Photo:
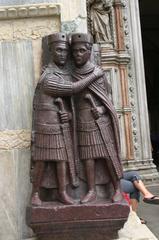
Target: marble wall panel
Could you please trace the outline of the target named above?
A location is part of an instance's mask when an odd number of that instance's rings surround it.
[[[31,229],[27,227],[26,222],[26,207],[29,205],[32,186],[30,182],[30,149],[18,149],[20,150],[15,150],[14,153],[16,160],[16,170],[17,168],[16,175],[16,198],[17,198],[16,202],[17,202],[18,230],[20,239],[24,239],[28,237],[28,236],[32,236],[33,234]]]
[[[1,83],[0,94],[1,98],[0,99],[0,103],[2,111],[0,111],[0,130],[11,129],[30,129],[31,127],[32,104],[33,88],[33,78],[34,80],[33,64],[32,43],[28,40],[22,40],[18,42],[4,42],[0,43],[0,66]]]
[[[30,162],[30,149],[25,149],[21,150],[0,151],[0,199],[0,217],[1,221],[0,228],[0,240],[21,240],[27,237],[32,235],[32,231],[26,226],[26,222],[25,218],[26,214],[26,207],[29,203],[31,190],[31,186],[29,176],[30,166],[29,162]]]
[[[17,222],[16,191],[16,160],[14,157],[14,152],[12,151],[1,151],[0,154],[0,160],[1,158],[0,165],[0,216],[1,221],[0,226],[0,239],[5,240],[17,240],[18,238],[18,226]]]

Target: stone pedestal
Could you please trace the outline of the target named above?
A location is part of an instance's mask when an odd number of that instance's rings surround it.
[[[37,234],[38,239],[43,240],[75,240],[83,240],[94,239],[103,240],[114,239],[118,237],[117,231],[122,228],[128,217],[129,211],[129,206],[124,202],[120,203],[101,202],[93,204],[93,203],[82,205],[65,205],[58,203],[45,203],[41,206],[31,206],[27,208],[27,218],[28,224],[33,230]]]

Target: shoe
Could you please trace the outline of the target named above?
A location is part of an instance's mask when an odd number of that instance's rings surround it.
[[[66,192],[67,191],[62,191],[64,192],[60,192],[59,195],[59,201],[67,205],[73,205],[75,203],[73,199],[69,196],[68,195]]]
[[[88,192],[80,202],[83,204],[94,201],[95,199],[96,201],[96,192],[93,190],[92,190],[88,191]]]
[[[112,198],[112,202],[117,203],[122,201],[123,199],[123,195],[120,189],[117,189],[114,194]]]
[[[150,198],[143,198],[143,200],[145,203],[154,204],[159,204],[159,197],[157,196],[153,196]]]
[[[41,206],[42,204],[42,202],[39,197],[39,193],[37,192],[35,192],[32,197],[31,200],[31,204],[37,206]]]
[[[142,218],[139,218],[141,222],[141,224],[147,224],[147,221]]]

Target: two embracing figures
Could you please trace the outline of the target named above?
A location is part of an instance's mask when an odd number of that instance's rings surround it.
[[[120,180],[123,173],[120,158],[120,150],[119,129],[117,115],[111,100],[107,97],[110,87],[107,81],[103,70],[91,62],[91,52],[93,43],[90,35],[82,33],[74,33],[70,38],[64,33],[55,33],[48,36],[48,46],[51,57],[50,63],[44,68],[39,82],[36,88],[33,104],[32,159],[32,177],[33,189],[31,201],[33,205],[39,205],[43,204],[43,197],[40,192],[43,185],[47,189],[55,188],[57,197],[54,201],[66,204],[75,204],[80,202],[82,204],[90,203],[98,200],[99,196],[96,190],[96,178],[102,174],[109,175],[110,182],[112,186],[112,191],[110,199],[111,202],[117,202],[122,200],[122,196],[120,188]],[[83,192],[77,189],[82,189],[80,175],[85,175],[84,181],[86,187],[83,194],[78,198],[74,192]],[[96,169],[97,162],[102,160],[104,164],[100,174],[100,168]],[[95,171],[99,171],[97,175]],[[83,167],[81,171],[81,164]]]

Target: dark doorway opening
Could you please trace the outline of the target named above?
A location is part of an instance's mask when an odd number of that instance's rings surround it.
[[[141,26],[143,46],[144,61],[145,67],[146,86],[147,92],[148,108],[149,112],[150,128],[152,147],[152,151],[154,162],[159,170],[159,1],[157,0],[149,1],[151,0],[139,0],[140,14]]]

